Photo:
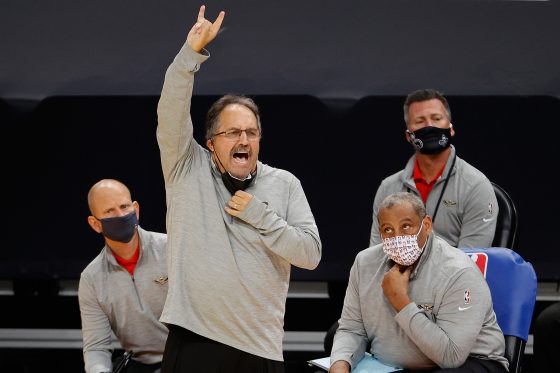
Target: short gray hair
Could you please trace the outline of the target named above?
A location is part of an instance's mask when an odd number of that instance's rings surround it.
[[[378,212],[384,209],[389,209],[397,205],[408,204],[412,207],[420,219],[421,221],[427,214],[426,209],[424,204],[422,200],[417,195],[407,192],[397,192],[390,195],[384,198],[379,206]]]
[[[411,104],[417,102],[421,102],[430,100],[435,99],[439,100],[443,104],[447,114],[449,121],[451,121],[451,112],[449,104],[443,93],[440,92],[434,89],[421,89],[409,93],[405,100],[403,107],[405,124],[408,126],[408,114],[409,108]]]
[[[223,96],[215,102],[212,105],[208,111],[206,117],[206,140],[210,140],[215,134],[219,125],[219,117],[221,113],[228,105],[237,104],[245,107],[252,111],[256,118],[259,132],[262,137],[262,133],[259,110],[258,107],[252,99],[246,96],[234,94],[228,94]]]

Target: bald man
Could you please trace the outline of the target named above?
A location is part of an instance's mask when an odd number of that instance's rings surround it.
[[[88,194],[88,203],[91,214],[87,220],[92,229],[104,237],[105,244],[99,255],[87,266],[81,274],[78,293],[82,324],[84,361],[86,373],[113,372],[111,337],[113,331],[125,351],[133,350],[133,355],[127,367],[127,373],[150,373],[159,372],[168,330],[159,320],[162,312],[168,290],[165,246],[167,238],[165,234],[146,231],[138,226],[139,204],[131,199],[130,191],[123,183],[112,179],[104,179],[93,185]]]

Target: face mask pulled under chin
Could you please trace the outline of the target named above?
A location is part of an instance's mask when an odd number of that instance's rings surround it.
[[[403,266],[409,266],[415,263],[422,253],[427,242],[424,245],[421,249],[418,244],[418,236],[422,230],[423,224],[423,220],[421,226],[416,235],[405,235],[386,238],[382,240],[383,251],[395,262]]]
[[[123,243],[127,243],[131,241],[138,226],[138,222],[135,210],[130,213],[123,216],[100,219],[98,219],[101,223],[103,236],[111,240]]]
[[[424,127],[413,132],[409,131],[408,132],[411,138],[411,143],[414,149],[423,154],[437,154],[448,148],[451,144],[451,124],[449,128],[442,128],[430,126]]]
[[[230,193],[234,195],[236,191],[241,190],[245,190],[251,185],[254,180],[256,176],[256,170],[254,173],[250,174],[243,180],[237,178],[233,176],[228,172],[224,171],[221,175],[222,180],[224,184]]]
[[[225,168],[215,152],[212,151],[217,162],[215,160],[215,166],[219,171],[218,163],[224,170],[221,174],[221,178],[227,190],[233,195],[239,190],[244,190],[248,188],[252,183],[256,177],[256,170],[252,173],[248,174],[245,179],[240,179],[230,174]]]

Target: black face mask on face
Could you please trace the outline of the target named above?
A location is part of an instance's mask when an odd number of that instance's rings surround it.
[[[407,131],[410,136],[413,148],[423,154],[437,154],[448,148],[451,144],[452,137],[451,136],[451,124],[449,128],[441,128],[430,126],[425,127],[415,131]]]
[[[138,219],[137,221],[136,211],[132,211],[132,212],[128,214],[123,216],[100,219],[97,219],[101,222],[102,228],[102,235],[111,240],[123,243],[127,243],[131,241],[138,225]]]

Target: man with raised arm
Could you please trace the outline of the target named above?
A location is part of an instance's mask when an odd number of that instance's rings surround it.
[[[258,160],[260,139],[262,132],[258,108],[250,98],[244,96],[226,95],[213,104],[206,117],[206,149],[194,140],[190,111],[194,75],[210,54],[203,48],[216,37],[226,14],[221,11],[213,23],[205,18],[205,7],[201,6],[197,21],[188,33],[187,41],[167,70],[159,104],[157,136],[166,188],[167,212],[169,292],[161,319],[170,329],[163,360],[162,372],[283,372],[283,322],[291,265],[313,270],[321,259],[321,244],[316,224],[299,180],[289,172],[266,165]]]

